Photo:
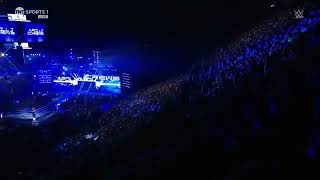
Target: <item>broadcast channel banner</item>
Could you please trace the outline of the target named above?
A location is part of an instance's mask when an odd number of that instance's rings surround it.
[[[46,32],[45,26],[43,24],[25,23],[24,24],[24,37],[26,42],[33,43],[37,43],[44,42],[45,38]]]
[[[0,22],[0,42],[16,42],[16,41],[19,37],[19,32],[18,27],[16,22]]]

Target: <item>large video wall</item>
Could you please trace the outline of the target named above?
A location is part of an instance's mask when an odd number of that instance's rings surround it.
[[[77,74],[68,74],[70,75],[64,74],[66,75],[59,76],[55,76],[53,82],[60,86],[69,87],[70,90],[72,86],[73,87],[77,87],[80,90],[96,91],[108,93],[119,94],[121,93],[121,85],[120,76],[106,75],[97,75],[85,74],[81,75]]]
[[[46,34],[46,30],[45,25],[26,22],[12,22],[0,21],[0,42],[5,43],[22,42],[37,43],[44,42],[45,40]]]
[[[25,42],[35,43],[40,42],[44,42],[46,33],[45,28],[46,27],[42,24],[26,23],[24,23],[23,31],[24,33],[24,38]]]
[[[15,42],[19,39],[17,38],[21,38],[19,31],[18,24],[15,22],[1,22],[0,20],[0,42]]]
[[[37,89],[41,88],[54,90],[59,92],[86,91],[96,93],[96,92],[104,94],[121,94],[121,83],[120,76],[108,73],[109,72],[101,72],[98,74],[92,74],[88,72],[72,71],[68,70],[68,72],[57,72],[54,70],[46,69],[48,70],[38,70],[35,76],[36,83],[37,85]]]

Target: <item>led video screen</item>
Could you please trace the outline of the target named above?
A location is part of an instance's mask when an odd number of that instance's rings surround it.
[[[53,83],[52,71],[50,70],[38,70],[37,72],[37,76],[36,76],[38,79],[39,84],[49,84]]]
[[[60,76],[56,76],[53,81],[53,82],[59,85],[67,87],[78,87],[82,90],[88,90],[88,88],[83,88],[89,84],[90,84],[90,90],[97,92],[105,93],[120,94],[121,92],[121,86],[120,77],[118,76],[111,76],[95,75],[85,74],[81,76],[76,74],[70,74],[70,76],[66,75]]]
[[[17,23],[13,22],[0,22],[0,42],[15,42],[19,36],[19,33]]]
[[[26,42],[35,43],[44,42],[45,38],[46,32],[45,26],[43,24],[25,23],[24,26],[24,37]]]

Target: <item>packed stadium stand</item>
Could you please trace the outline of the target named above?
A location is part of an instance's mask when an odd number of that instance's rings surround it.
[[[214,53],[214,57],[193,65],[190,71],[121,99],[106,113],[101,113],[90,121],[90,125],[84,131],[61,142],[50,153],[50,158],[41,159],[23,175],[27,177],[35,174],[46,179],[150,179],[159,178],[164,179],[175,178],[220,179],[246,179],[250,178],[261,179],[279,178],[286,174],[286,178],[316,176],[319,165],[320,136],[319,132],[320,108],[320,65],[318,61],[320,56],[320,9],[316,6],[305,6],[306,14],[304,18],[296,19],[291,10],[283,11],[244,34],[224,48],[217,49]],[[69,114],[79,113],[84,116],[82,108],[76,109]],[[85,112],[95,112],[86,109]]]

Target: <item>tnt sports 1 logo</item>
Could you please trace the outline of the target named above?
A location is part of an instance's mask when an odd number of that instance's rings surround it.
[[[25,9],[21,7],[17,7],[15,10],[15,14],[30,15],[38,15],[38,19],[48,19],[48,10],[25,10]]]

